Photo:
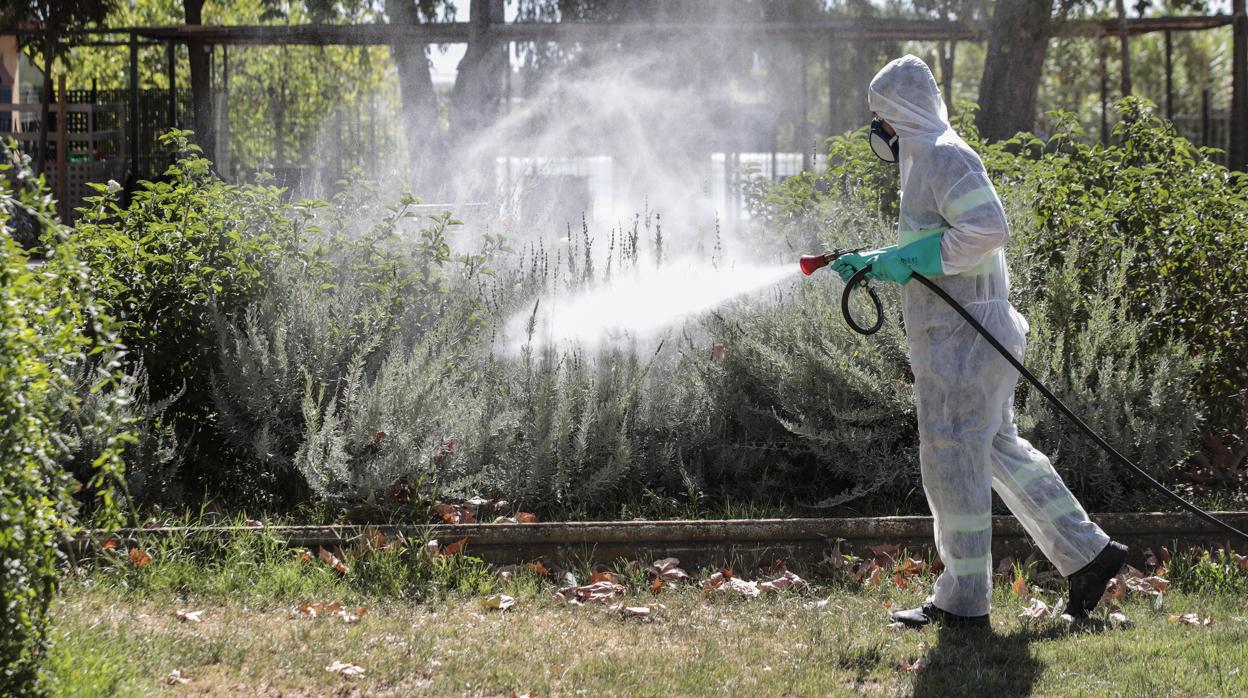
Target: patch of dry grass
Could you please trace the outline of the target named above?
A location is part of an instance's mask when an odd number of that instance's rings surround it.
[[[1160,611],[1144,600],[1126,602],[1127,628],[1111,628],[1099,620],[1072,627],[1059,620],[1023,621],[1016,617],[1021,604],[1006,588],[998,591],[992,634],[889,630],[884,606],[919,603],[924,589],[846,590],[827,586],[748,599],[718,594],[707,596],[693,586],[661,592],[633,591],[626,601],[630,606],[660,601],[667,606],[647,618],[629,618],[602,605],[566,606],[551,599],[552,588],[524,576],[506,583],[502,591],[518,598],[510,611],[485,610],[479,598],[459,596],[410,604],[392,599],[379,601],[355,624],[334,616],[302,617],[288,604],[258,604],[226,596],[128,595],[113,587],[73,582],[56,605],[54,672],[62,695],[139,695],[156,694],[301,696],[310,695],[629,695],[1021,695],[1245,695],[1248,691],[1248,603],[1229,596],[1168,596]],[[1189,611],[1215,620],[1207,627],[1175,624],[1167,616]],[[364,674],[349,678],[325,669],[336,661],[360,666]],[[178,621],[178,609],[203,610],[201,623]],[[191,682],[170,686],[165,680],[176,669]],[[922,658],[919,671],[904,669]]]

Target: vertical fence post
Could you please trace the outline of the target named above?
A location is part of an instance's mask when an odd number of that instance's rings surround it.
[[[139,96],[138,73],[138,33],[132,30],[129,35],[129,84],[130,108],[128,113],[131,150],[131,173],[135,178],[139,177],[140,162],[139,147]]]
[[[1101,120],[1101,144],[1108,144],[1109,138],[1108,115],[1108,90],[1107,57],[1108,49],[1106,36],[1102,35],[1100,39],[1100,98]]]
[[[1248,158],[1248,73],[1248,18],[1245,14],[1245,0],[1234,0],[1232,25],[1233,37],[1232,60],[1232,98],[1230,128],[1230,143],[1227,166],[1233,170],[1242,170]]]
[[[57,101],[57,142],[56,147],[57,169],[57,192],[59,217],[62,222],[67,222],[69,213],[68,198],[68,175],[67,168],[68,150],[67,146],[68,132],[67,123],[68,119],[66,87],[67,83],[66,76],[63,72],[58,78]]]
[[[1201,145],[1206,147],[1210,145],[1210,88],[1203,88],[1201,94]]]
[[[1173,89],[1172,32],[1167,29],[1164,33],[1165,75],[1165,111],[1167,119],[1173,121],[1174,114],[1173,107]]]
[[[168,101],[168,127],[177,129],[176,65],[176,45],[172,39],[166,42],[167,78],[169,88]],[[214,154],[206,154],[211,156]]]
[[[811,171],[811,152],[812,146],[809,125],[808,92],[808,72],[806,43],[803,43],[799,51],[799,59],[801,100],[800,127],[798,132],[802,157],[802,172]]]

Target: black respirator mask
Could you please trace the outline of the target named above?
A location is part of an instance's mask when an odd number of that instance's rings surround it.
[[[899,162],[899,138],[896,134],[890,135],[885,131],[880,117],[876,116],[872,120],[869,135],[869,141],[873,152],[882,160],[886,162],[895,163]]]

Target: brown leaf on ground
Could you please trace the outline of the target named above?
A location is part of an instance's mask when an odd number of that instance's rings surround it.
[[[590,583],[604,582],[610,582],[617,583],[618,580],[615,574],[604,565],[599,564],[594,566],[590,578]]]
[[[909,657],[906,658],[901,661],[899,667],[902,671],[913,672],[917,673],[923,671],[927,665],[927,660],[923,655],[912,661]]]
[[[1164,546],[1160,546],[1158,553],[1158,557],[1160,561],[1164,563],[1169,562],[1171,558],[1171,554],[1169,550]]]
[[[1207,618],[1201,619],[1196,613],[1189,613],[1180,615],[1168,615],[1167,620],[1172,623],[1193,625],[1200,626],[1207,626],[1213,623],[1212,618]]]
[[[335,555],[323,547],[320,547],[318,553],[319,558],[340,574],[345,575],[348,571],[344,563]]]
[[[443,557],[452,556],[461,553],[465,547],[468,539],[465,537],[443,547],[438,553],[438,555]]]
[[[733,569],[729,566],[724,566],[721,570],[720,574],[726,579],[734,577]]]
[[[650,589],[651,592],[657,594],[664,588],[665,584],[663,579],[659,576],[655,576],[651,584]]]
[[[900,564],[896,568],[896,572],[907,577],[912,577],[921,574],[925,568],[925,564],[921,559],[908,557]]]
[[[534,513],[520,511],[515,513],[515,520],[519,523],[538,523],[538,518]]]
[[[864,585],[869,588],[875,588],[879,587],[881,580],[881,568],[875,565],[867,577]]]
[[[304,549],[296,552],[296,561],[301,564],[306,563],[312,562],[314,558],[309,550]]]
[[[337,673],[346,677],[354,677],[363,675],[365,672],[363,668],[357,665],[335,661],[324,669],[328,672]]]
[[[899,573],[894,575],[893,581],[896,586],[901,589],[906,589],[909,587],[909,583],[906,577]]]
[[[100,545],[102,551],[115,551],[118,546],[118,542],[115,537],[109,536]]]
[[[1012,587],[1013,592],[1021,599],[1025,599],[1029,596],[1028,592],[1028,588],[1025,577],[1020,573],[1014,581]]]
[[[444,523],[451,524],[467,524],[476,523],[476,518],[467,507],[458,504],[440,503],[433,504],[432,511],[439,516]]]
[[[1243,555],[1235,554],[1234,557],[1236,563],[1238,567],[1241,571],[1248,572],[1248,555]]]
[[[189,684],[192,680],[183,674],[179,669],[175,669],[166,677],[165,681],[166,685],[172,686]]]
[[[1104,593],[1101,600],[1104,604],[1125,599],[1127,594],[1127,586],[1125,576],[1120,574],[1108,582]]]
[[[688,579],[689,575],[679,566],[679,559],[673,557],[669,557],[654,562],[647,572],[654,575],[665,583],[674,586],[677,581]],[[732,570],[728,570],[730,576]]]
[[[140,568],[148,566],[152,563],[152,556],[143,550],[135,548],[131,548],[129,551],[129,559],[132,565],[137,568]]]
[[[604,581],[582,586],[569,586],[557,591],[554,596],[559,602],[575,605],[580,605],[587,602],[595,602],[609,604],[622,599],[627,594],[624,586],[617,583]]]
[[[769,581],[762,582],[759,586],[762,591],[771,592],[783,591],[788,589],[801,590],[809,588],[808,583],[792,572],[786,570],[780,577]]]
[[[705,590],[711,590],[716,589],[726,583],[730,576],[726,576],[721,572],[716,572],[701,583],[701,588]],[[661,581],[660,577],[655,579]]]
[[[735,577],[728,579],[722,584],[714,588],[720,592],[735,592],[751,598],[759,596],[762,591],[758,583],[751,581],[748,582]]]
[[[945,567],[943,561],[937,553],[933,559],[930,567],[932,574],[938,574],[944,571]]]
[[[191,611],[184,609],[178,609],[175,614],[175,617],[182,622],[189,622],[198,623],[202,621],[201,614],[202,616],[203,611]]]
[[[544,577],[549,577],[551,573],[539,560],[528,564],[527,568],[537,575]]]
[[[857,583],[861,584],[866,582],[873,574],[878,576],[879,564],[873,559],[861,563],[855,570],[853,579]]]

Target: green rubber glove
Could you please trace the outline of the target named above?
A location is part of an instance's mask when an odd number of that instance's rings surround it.
[[[832,269],[838,273],[844,282],[848,283],[849,279],[858,271],[865,266],[874,264],[875,260],[883,254],[896,249],[896,245],[879,249],[859,252],[851,252],[843,255],[832,261],[830,265]]]
[[[870,262],[872,268],[867,274],[867,278],[889,281],[904,285],[909,281],[913,273],[917,272],[929,277],[944,275],[941,257],[941,243],[943,233],[931,235],[901,247],[891,247],[884,250]]]

